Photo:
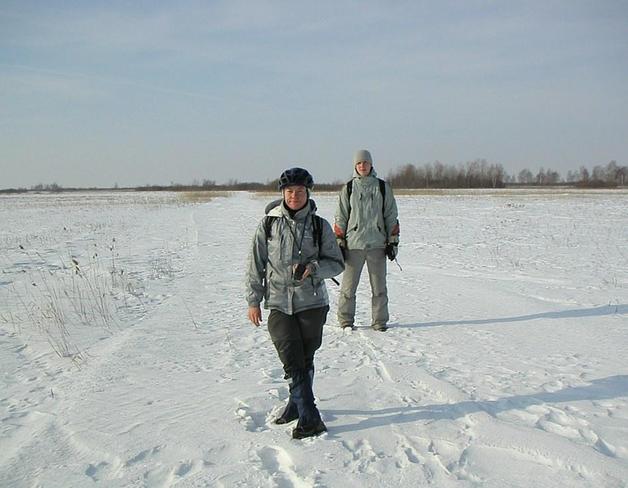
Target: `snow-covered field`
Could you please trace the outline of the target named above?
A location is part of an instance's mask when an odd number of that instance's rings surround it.
[[[628,478],[628,191],[537,194],[530,192],[475,192],[398,196],[402,233],[399,260],[403,270],[389,265],[389,287],[393,328],[384,334],[369,329],[369,289],[364,281],[359,290],[358,330],[346,335],[336,327],[337,286],[329,282],[332,311],[317,358],[316,397],[329,432],[317,439],[291,440],[291,427],[271,423],[289,393],[265,326],[257,329],[247,322],[242,279],[252,233],[269,199],[242,192],[195,204],[169,193],[96,193],[0,197],[0,487],[162,486],[396,487],[626,487]],[[316,195],[320,215],[331,220],[336,199],[333,195]]]

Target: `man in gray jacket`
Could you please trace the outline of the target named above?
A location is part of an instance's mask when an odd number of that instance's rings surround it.
[[[274,421],[279,425],[298,419],[298,423],[292,434],[294,438],[310,437],[324,432],[326,428],[315,405],[312,384],[314,373],[314,353],[321,346],[323,328],[329,309],[329,300],[324,280],[340,274],[344,268],[342,255],[329,222],[314,214],[317,207],[309,197],[314,182],[309,172],[301,168],[292,168],[281,173],[279,185],[283,198],[270,208],[257,229],[253,240],[246,279],[248,318],[255,326],[259,326],[262,320],[261,303],[263,298],[265,308],[270,310],[267,327],[285,371],[285,378],[289,380],[290,395],[288,404],[282,414]]]
[[[379,331],[386,331],[389,318],[386,278],[386,257],[392,260],[396,257],[399,238],[398,212],[395,199],[390,185],[377,177],[370,152],[366,150],[360,150],[355,153],[353,179],[341,189],[335,218],[334,231],[344,254],[346,267],[343,277],[338,306],[338,321],[342,328],[353,328],[356,305],[356,292],[364,264],[367,264],[372,293],[372,328]]]

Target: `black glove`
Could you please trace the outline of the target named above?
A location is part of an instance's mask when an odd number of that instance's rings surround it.
[[[389,243],[386,245],[385,252],[386,255],[390,261],[394,261],[397,255],[398,251],[398,243]]]
[[[294,267],[293,272],[293,279],[297,281],[301,281],[303,279],[303,275],[306,269],[306,265],[303,263],[299,263]]]
[[[337,237],[336,239],[344,260],[348,259],[347,258],[347,252],[346,239],[344,238]]]

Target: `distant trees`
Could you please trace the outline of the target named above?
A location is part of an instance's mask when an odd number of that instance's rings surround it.
[[[501,164],[490,163],[483,159],[476,160],[455,166],[447,165],[437,161],[419,166],[408,164],[402,166],[389,174],[388,179],[393,186],[399,188],[502,188],[507,185],[546,186],[567,185],[575,185],[581,187],[614,187],[628,185],[628,167],[619,165],[616,161],[612,161],[605,165],[597,165],[590,172],[584,165],[578,171],[568,171],[566,180],[554,169],[541,167],[535,174],[529,169],[523,169],[515,176],[508,175]]]
[[[585,167],[581,168],[581,176],[577,183],[580,186],[607,187],[624,186],[627,182],[628,170],[628,166],[619,166],[615,160],[611,160],[606,166],[596,165],[590,174],[590,176]]]
[[[46,191],[59,192],[63,190],[61,186],[56,183],[48,184],[45,185],[40,183],[31,187],[31,190],[36,191]]]
[[[628,185],[628,166],[621,165],[615,159],[604,165],[596,165],[590,170],[583,165],[577,170],[569,170],[564,180],[557,170],[542,167],[535,173],[526,167],[515,175],[509,175],[500,163],[491,163],[484,159],[476,159],[463,164],[451,165],[437,161],[421,165],[405,164],[390,172],[387,179],[396,188],[502,188],[506,186],[544,186],[567,185],[581,187],[614,187]],[[242,182],[232,178],[226,184],[218,184],[214,179],[196,179],[190,184],[183,184],[172,182],[168,185],[148,185],[132,188],[123,188],[144,191],[187,191],[210,190],[236,191],[240,190],[251,191],[278,191],[278,178],[265,183],[251,182]],[[56,192],[81,190],[81,188],[66,188],[56,183],[48,184],[40,184],[31,187],[30,191],[43,191]],[[316,190],[321,191],[335,191],[341,188],[344,182],[338,180],[330,183],[316,182]],[[0,189],[0,193],[16,193],[29,191],[23,188],[17,189]],[[90,188],[94,190],[106,190],[106,188]],[[117,182],[113,189],[120,189]]]
[[[535,183],[540,186],[545,185],[555,185],[559,184],[562,180],[560,175],[558,172],[551,169],[546,170],[542,167],[541,167],[535,178]]]
[[[574,184],[581,187],[610,187],[623,186],[628,183],[628,166],[621,166],[614,160],[605,165],[595,165],[591,171],[583,165],[578,171],[569,171],[567,174],[566,182],[570,184]]]
[[[534,175],[532,173],[529,169],[525,169],[521,171],[520,171],[518,175],[518,183],[526,185],[533,184],[535,181]]]
[[[407,164],[389,174],[388,180],[394,187],[405,188],[501,188],[505,186],[506,173],[501,164],[490,163],[483,159],[478,159],[456,166],[446,165],[439,161],[418,166]]]

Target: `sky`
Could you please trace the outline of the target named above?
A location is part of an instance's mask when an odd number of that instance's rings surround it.
[[[355,150],[369,148],[380,177],[408,163],[419,165],[437,161],[453,166],[480,158],[502,165],[510,175],[525,169],[551,168],[566,176],[567,171],[615,161],[628,165],[628,1],[370,1],[119,1],[4,1],[0,2],[0,189],[56,183],[62,186],[130,186],[150,184],[275,180],[284,168],[303,165],[320,183],[349,179]]]

